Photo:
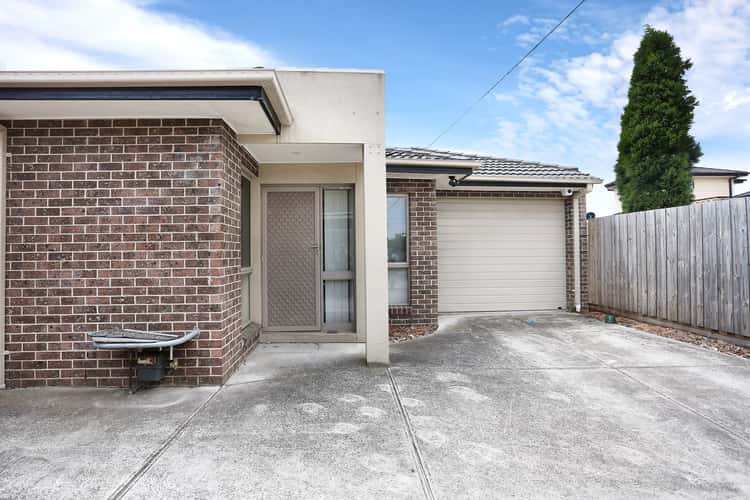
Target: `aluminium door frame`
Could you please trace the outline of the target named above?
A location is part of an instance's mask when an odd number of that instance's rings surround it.
[[[320,190],[321,244],[321,269],[320,292],[322,300],[324,301],[324,284],[326,280],[332,281],[347,280],[351,282],[350,300],[351,316],[351,321],[346,323],[338,323],[321,321],[321,332],[328,334],[336,334],[344,332],[355,333],[357,316],[356,309],[356,296],[357,290],[356,267],[356,194],[354,185],[345,183],[326,183],[317,185]],[[348,236],[351,269],[347,271],[325,271],[324,259],[325,255],[325,244],[323,231],[324,201],[323,192],[327,189],[333,190],[337,189],[350,191],[352,206],[351,230]],[[324,302],[321,302],[321,319],[325,315]]]

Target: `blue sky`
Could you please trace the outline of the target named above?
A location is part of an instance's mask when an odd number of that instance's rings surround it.
[[[557,0],[508,1],[446,2],[285,1],[281,2],[212,1],[44,0],[3,0],[0,23],[5,39],[0,51],[0,69],[205,68],[209,67],[294,66],[383,69],[386,73],[387,145],[426,145],[577,2]],[[701,102],[693,131],[705,151],[703,166],[750,169],[750,2],[744,0],[614,1],[590,0],[520,68],[435,145],[440,148],[473,151],[576,166],[610,181],[632,57],[645,22],[670,31],[695,65],[688,82]],[[589,197],[589,206],[602,215],[612,210],[612,197],[600,189]]]

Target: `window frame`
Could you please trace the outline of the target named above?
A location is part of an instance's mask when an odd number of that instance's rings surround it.
[[[410,218],[409,214],[410,210],[410,198],[408,193],[387,193],[387,199],[394,198],[403,198],[405,201],[405,242],[405,260],[402,262],[392,262],[388,259],[388,272],[392,269],[406,269],[406,301],[403,303],[391,303],[389,298],[388,306],[408,306],[410,303],[410,289],[411,291],[410,277]]]
[[[320,284],[320,302],[321,332],[328,333],[335,333],[353,331],[356,323],[356,213],[355,186],[350,184],[323,184],[319,186],[320,195],[320,267],[321,271]],[[349,271],[327,271],[325,267],[325,254],[326,250],[325,231],[325,194],[326,190],[335,191],[346,191],[348,195],[348,201],[351,212],[351,217],[348,222]],[[350,302],[350,309],[351,322],[326,322],[325,283],[339,281],[349,282]]]
[[[250,265],[243,268],[242,244],[240,240],[240,266],[239,274],[240,280],[240,327],[242,331],[252,323],[252,275],[254,270],[253,261],[252,234],[253,225],[252,222],[252,174],[242,167],[240,179],[240,215],[239,219],[240,223],[240,239],[242,239],[243,218],[244,214],[242,209],[243,181],[247,182],[249,186],[247,203],[248,229],[248,249],[250,256]],[[246,279],[247,283],[247,291],[248,295],[247,300],[247,319],[244,318],[244,312],[242,309],[244,301],[242,295],[243,283]]]

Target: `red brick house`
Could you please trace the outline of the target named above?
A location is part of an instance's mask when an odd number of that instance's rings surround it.
[[[586,293],[585,193],[599,180],[571,168],[482,156],[413,148],[384,148],[383,76],[382,72],[256,69],[239,71],[0,73],[0,142],[2,165],[3,298],[0,371],[8,388],[36,385],[124,386],[131,372],[126,351],[95,349],[87,334],[104,328],[126,328],[174,333],[200,328],[198,337],[174,349],[175,369],[165,380],[175,384],[222,384],[257,342],[359,342],[365,344],[368,363],[388,363],[388,326],[435,329],[439,313],[580,308]]]

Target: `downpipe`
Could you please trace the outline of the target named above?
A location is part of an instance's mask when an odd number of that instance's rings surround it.
[[[581,275],[580,268],[581,264],[580,253],[580,225],[579,200],[580,192],[575,192],[572,197],[573,225],[573,242],[574,264],[574,293],[575,311],[580,313],[582,308],[581,305],[581,294],[580,290],[581,284]]]

